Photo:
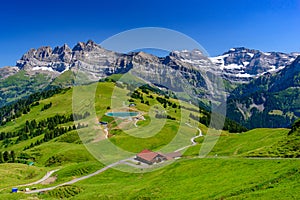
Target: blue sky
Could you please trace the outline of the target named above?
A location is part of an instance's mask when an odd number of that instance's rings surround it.
[[[1,2],[0,13],[0,66],[13,65],[28,49],[43,46],[49,46],[54,47],[66,43],[72,47],[79,41],[84,41],[91,39],[98,43],[115,34],[130,29],[142,27],[163,27],[179,31],[191,37],[197,41],[207,50],[210,55],[216,55],[221,54],[232,47],[243,46],[264,51],[274,51],[291,52],[300,51],[300,0],[294,0],[191,0],[181,1],[177,0],[169,1],[157,0],[149,1],[143,0],[119,1],[115,0],[107,1],[86,0],[82,1],[75,0],[71,1],[46,0],[42,1],[16,1],[12,0]]]

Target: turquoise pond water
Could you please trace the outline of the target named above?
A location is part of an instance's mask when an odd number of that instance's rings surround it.
[[[109,112],[105,114],[108,116],[113,117],[133,117],[138,115],[138,112]]]

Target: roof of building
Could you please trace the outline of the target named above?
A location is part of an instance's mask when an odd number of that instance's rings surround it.
[[[147,149],[144,150],[137,154],[137,156],[143,159],[148,161],[152,161],[156,156],[160,155],[159,153],[153,152]]]

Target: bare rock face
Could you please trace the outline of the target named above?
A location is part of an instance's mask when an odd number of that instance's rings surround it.
[[[55,73],[58,75],[62,72],[68,70],[70,67],[71,62],[72,58],[72,51],[66,44],[61,47],[55,47],[53,51],[52,48],[47,46],[45,47],[41,47],[37,49],[32,49],[25,53],[19,61],[17,61],[17,65],[15,65],[21,69],[28,71],[47,71],[50,73]]]
[[[210,98],[212,89],[209,89],[210,86],[209,79],[217,75],[220,78],[227,80],[232,83],[247,83],[262,76],[268,76],[268,74],[277,73],[295,60],[298,54],[296,53],[288,54],[276,52],[266,53],[241,47],[231,49],[220,56],[207,58],[199,49],[189,50],[174,51],[165,57],[159,57],[143,52],[136,52],[125,54],[115,52],[105,49],[91,40],[85,43],[79,42],[71,49],[66,44],[60,47],[51,48],[47,46],[36,49],[31,49],[26,53],[22,57],[16,64],[17,68],[1,69],[3,73],[0,78],[4,78],[20,70],[25,70],[28,75],[34,75],[38,73],[44,74],[52,80],[67,70],[71,70],[74,72],[83,71],[90,81],[95,81],[113,74],[123,74],[129,72],[136,76],[159,86],[163,86],[176,91],[192,91],[192,96],[197,96],[201,98]],[[230,87],[225,89],[228,95],[231,91]]]
[[[276,52],[265,53],[257,50],[248,49],[243,47],[231,49],[220,56],[208,58],[201,51],[196,49],[192,50],[188,50],[174,51],[164,58],[160,58],[143,52],[126,54],[122,54],[107,50],[103,48],[94,42],[90,40],[85,43],[79,41],[71,50],[66,44],[61,47],[55,47],[52,51],[51,47],[41,47],[37,49],[32,49],[25,53],[17,63],[17,68],[29,71],[42,71],[45,73],[51,73],[57,76],[61,73],[70,69],[74,71],[84,70],[92,80],[96,80],[112,74],[120,73],[124,73],[135,68],[139,69],[138,73],[143,77],[148,77],[153,79],[154,73],[158,76],[164,73],[167,74],[171,70],[177,70],[185,77],[197,87],[202,87],[205,85],[200,75],[199,71],[206,71],[218,75],[231,82],[246,83],[266,73],[275,73],[294,61],[298,54],[296,53],[288,54]]]
[[[123,73],[127,71],[131,68],[131,57],[126,55],[121,54],[111,51],[107,50],[90,40],[86,43],[79,42],[73,49],[72,52],[71,69],[76,71],[77,70],[85,71],[89,76],[93,80],[98,80],[109,75],[119,73]]]

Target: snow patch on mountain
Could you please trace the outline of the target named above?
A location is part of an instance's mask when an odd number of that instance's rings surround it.
[[[45,71],[49,71],[54,72],[54,70],[50,67],[33,67],[32,70],[35,71],[40,70]]]
[[[243,73],[239,73],[235,75],[238,77],[245,78],[250,78],[254,76],[246,73],[242,74]]]
[[[251,58],[255,55],[252,53],[247,52],[247,53]]]
[[[161,58],[140,52],[138,53],[122,54],[107,50],[90,40],[86,43],[80,42],[71,49],[66,44],[60,47],[51,48],[47,46],[36,49],[32,49],[25,53],[20,60],[18,60],[16,66],[21,70],[32,71],[48,71],[57,75],[65,72],[69,70],[84,69],[90,73],[91,77],[95,77],[95,79],[117,73],[123,73],[141,63],[153,66],[149,70],[142,73],[149,73],[156,67],[162,67],[167,65],[174,69],[180,70],[184,68],[193,71],[207,71],[222,76],[223,78],[232,82],[248,82],[252,79],[268,72],[275,73],[283,68],[293,62],[300,53],[295,53],[289,54],[277,52],[271,52],[265,53],[257,50],[249,49],[243,47],[233,48],[221,55],[209,58],[202,53],[199,49],[188,50],[178,50],[171,52],[168,56]]]
[[[297,58],[297,53],[293,53],[289,54],[277,52],[267,52],[267,53],[256,50],[244,48],[243,46],[238,48],[232,48],[227,52],[220,56],[210,57],[211,62],[221,70],[224,78],[230,81],[239,82],[249,82],[252,78],[258,77],[267,73],[275,73],[293,62]]]

